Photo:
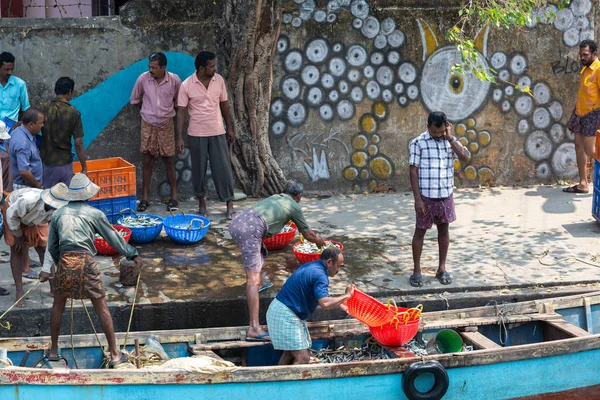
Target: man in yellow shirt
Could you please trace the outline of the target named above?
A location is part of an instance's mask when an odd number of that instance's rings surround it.
[[[580,72],[580,83],[577,96],[576,106],[572,115],[568,123],[568,127],[575,135],[575,146],[577,163],[579,175],[579,184],[569,187],[563,189],[564,192],[573,193],[589,193],[586,170],[587,156],[595,160],[595,148],[596,132],[600,127],[600,61],[597,56],[597,44],[591,40],[585,40],[580,43],[580,50],[579,52],[581,63],[584,66]]]

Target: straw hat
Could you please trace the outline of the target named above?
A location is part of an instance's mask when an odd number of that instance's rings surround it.
[[[100,187],[93,183],[86,175],[81,173],[78,173],[74,175],[68,188],[68,192],[62,199],[69,201],[85,201],[90,199],[96,195],[99,191]]]
[[[51,188],[42,191],[40,197],[44,203],[53,208],[58,209],[68,204],[68,201],[64,200],[64,196],[68,194],[69,190],[65,183],[60,182],[55,185]]]
[[[6,140],[11,138],[10,134],[9,136],[9,131],[6,125],[3,121],[0,121],[0,140]]]

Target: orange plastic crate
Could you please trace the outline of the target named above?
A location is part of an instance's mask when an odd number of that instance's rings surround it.
[[[88,175],[91,181],[100,187],[99,193],[90,200],[96,200],[136,195],[136,171],[134,165],[119,157],[87,161]],[[74,174],[81,172],[81,166],[79,162],[75,162],[73,165]]]

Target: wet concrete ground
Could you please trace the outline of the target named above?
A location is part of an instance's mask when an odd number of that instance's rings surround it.
[[[344,244],[345,268],[331,282],[331,292],[339,295],[350,281],[371,294],[410,301],[459,297],[469,293],[474,297],[493,299],[518,297],[520,293],[551,295],[563,292],[599,289],[600,273],[600,225],[591,216],[592,195],[570,195],[553,186],[538,186],[527,188],[457,189],[455,199],[458,220],[450,227],[451,241],[447,267],[455,282],[442,286],[434,277],[438,260],[436,229],[427,232],[423,253],[422,263],[425,285],[421,288],[412,288],[407,281],[412,271],[411,239],[414,228],[413,198],[411,192],[304,198],[301,204],[310,225],[321,234]],[[137,304],[160,307],[176,304],[179,310],[190,304],[190,309],[217,302],[233,301],[218,313],[224,313],[235,304],[225,320],[244,325],[247,321],[244,305],[245,277],[238,249],[228,233],[229,222],[224,218],[225,204],[209,201],[210,230],[205,238],[196,245],[183,246],[173,243],[164,232],[155,242],[138,246],[141,255],[148,263],[142,274]],[[133,288],[119,285],[118,258],[97,256],[110,305],[119,308],[126,317],[135,292]],[[263,270],[276,286],[261,295],[266,305],[275,295],[290,274],[299,266],[290,246],[282,250],[270,253]],[[35,310],[45,315],[52,303],[47,283],[33,289],[28,297],[25,312]],[[0,244],[0,285],[15,293],[8,260],[8,249],[3,240]],[[13,295],[0,297],[0,314],[12,304]],[[166,215],[164,205],[155,203],[147,212]],[[182,209],[190,213],[197,208],[196,202],[182,202]],[[236,209],[241,210],[251,206],[255,200],[235,202]],[[38,334],[47,334],[45,318],[37,323]],[[219,317],[207,305],[206,310],[220,326]],[[13,310],[7,317],[15,319],[24,310]],[[26,280],[28,289],[34,281]],[[195,326],[210,324],[207,320]]]

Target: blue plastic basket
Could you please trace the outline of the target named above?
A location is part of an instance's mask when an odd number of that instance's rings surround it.
[[[106,215],[111,224],[117,224],[117,220],[123,216],[132,215],[131,210],[125,210],[128,209],[134,209],[136,206],[136,196],[127,196],[125,197],[120,197],[100,200],[90,201],[87,203],[91,206],[99,209]]]
[[[593,180],[594,188],[600,189],[600,162],[597,160],[595,160],[594,167],[594,173]]]
[[[130,242],[138,244],[151,242],[156,239],[161,232],[163,228],[163,218],[157,215],[149,214],[136,214],[140,217],[149,217],[158,219],[162,222],[158,225],[146,227],[135,227],[127,225],[122,222],[123,217],[119,218],[117,222],[118,225],[126,226],[128,228],[132,231]]]
[[[169,216],[164,219],[164,227],[165,231],[170,238],[177,243],[182,244],[191,244],[196,243],[202,239],[206,234],[210,225],[210,219],[198,215],[190,214],[182,215]]]

